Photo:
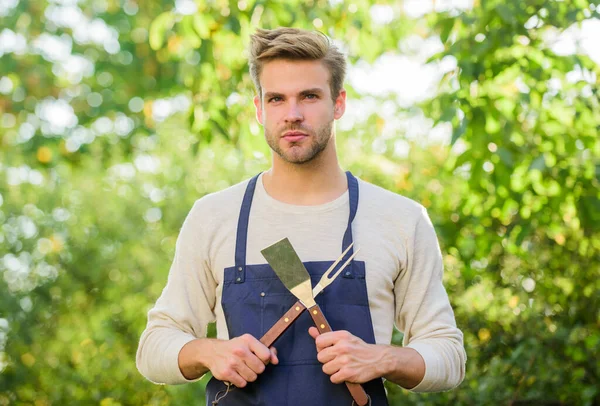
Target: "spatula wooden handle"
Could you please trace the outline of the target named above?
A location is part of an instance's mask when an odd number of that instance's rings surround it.
[[[309,312],[316,326],[320,333],[331,332],[332,330],[318,304],[308,309]],[[361,406],[366,406],[369,402],[369,398],[368,396],[360,384],[345,382],[345,383],[353,398],[355,403]]]
[[[271,328],[268,332],[264,334],[260,340],[265,346],[270,347],[291,325],[302,313],[306,309],[304,305],[298,300]]]

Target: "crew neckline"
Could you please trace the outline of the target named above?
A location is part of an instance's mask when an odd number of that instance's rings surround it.
[[[313,213],[331,211],[343,205],[347,205],[349,201],[349,193],[348,189],[338,197],[331,201],[317,205],[296,205],[288,203],[285,203],[276,199],[269,195],[264,187],[263,180],[263,173],[261,173],[256,183],[255,196],[262,200],[272,207],[279,210],[294,213]]]

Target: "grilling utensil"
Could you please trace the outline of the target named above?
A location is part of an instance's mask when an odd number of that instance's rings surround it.
[[[269,348],[291,325],[303,312],[306,308],[304,304],[299,300],[282,316],[259,341]],[[332,275],[331,275],[335,269],[353,245],[353,242],[349,246],[322,276],[318,283],[312,290],[312,295],[314,299],[323,289],[333,282],[354,257],[357,254],[358,250]],[[277,252],[270,251],[269,247],[265,249],[272,262],[275,263],[278,261],[275,257]]]
[[[312,289],[310,275],[288,239],[284,238],[261,251],[266,260],[283,283],[299,300],[282,318],[285,325],[289,326],[306,307],[320,333],[331,332],[331,328],[320,308],[314,299],[315,293]],[[351,245],[323,276],[315,288],[317,295],[325,287],[330,284],[333,280],[358,252],[358,250],[349,258],[333,277],[328,276],[350,248]],[[354,400],[360,406],[369,404],[369,398],[360,384],[345,382]],[[266,346],[270,346],[272,342],[268,345],[269,334],[282,320],[280,319],[276,324],[261,340]]]

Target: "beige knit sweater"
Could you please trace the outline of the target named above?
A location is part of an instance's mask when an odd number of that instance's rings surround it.
[[[462,333],[456,326],[453,311],[442,283],[442,259],[435,232],[424,208],[413,201],[359,179],[359,206],[353,225],[354,246],[362,248],[355,259],[366,262],[366,281],[376,343],[390,344],[394,326],[404,333],[403,345],[417,350],[425,360],[426,370],[424,380],[412,390],[418,392],[447,390],[458,385],[464,377],[466,357]],[[155,305],[148,313],[148,324],[141,337],[137,354],[137,366],[141,373],[150,380],[159,383],[176,384],[188,382],[178,368],[178,353],[187,342],[206,335],[207,324],[216,320],[218,338],[227,339],[228,333],[221,304],[223,269],[234,265],[235,241],[238,217],[247,181],[222,191],[205,196],[196,202],[182,226],[167,284]],[[259,177],[256,188],[249,223],[247,253],[247,264],[266,263],[259,250],[285,237],[289,239],[304,262],[333,260],[339,256],[349,213],[348,192],[331,202],[315,206],[299,206],[282,203],[267,194]]]

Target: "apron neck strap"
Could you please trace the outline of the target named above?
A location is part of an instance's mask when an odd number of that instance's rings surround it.
[[[261,173],[259,173],[250,180],[247,186],[243,199],[238,222],[235,255],[235,266],[238,271],[238,277],[236,278],[236,282],[240,283],[244,281],[245,277],[246,255],[248,228],[249,216],[257,181]]]
[[[243,199],[238,222],[235,255],[235,267],[239,272],[239,276],[235,281],[239,283],[243,282],[245,273],[247,240],[250,211],[256,186],[260,173],[250,180],[247,186]],[[346,249],[353,241],[352,232],[352,223],[357,211],[359,195],[358,181],[348,170],[346,174],[348,182],[349,200],[350,211],[349,214],[348,225],[343,238],[342,251]],[[353,254],[353,248],[347,253],[346,258]]]
[[[352,223],[356,215],[357,210],[358,206],[359,196],[359,189],[357,180],[350,171],[346,172],[348,182],[349,200],[350,209],[348,223],[347,228],[344,235],[342,245],[342,252],[353,242]],[[353,254],[353,246],[345,256],[344,261]]]

